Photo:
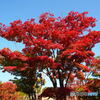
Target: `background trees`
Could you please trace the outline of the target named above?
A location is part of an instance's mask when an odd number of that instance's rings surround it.
[[[0,83],[0,100],[17,100],[18,96],[16,93],[16,87],[17,89],[16,85],[10,82],[6,82],[4,83]]]
[[[75,12],[69,12],[68,15],[63,18],[59,17],[55,18],[53,14],[47,13],[42,14],[39,19],[38,23],[35,22],[35,19],[31,19],[24,22],[18,20],[10,23],[10,26],[8,26],[1,24],[0,29],[0,36],[10,41],[20,42],[24,44],[25,44],[25,46],[22,50],[22,52],[14,51],[13,53],[10,49],[6,48],[0,50],[0,54],[4,57],[3,61],[1,63],[3,66],[4,71],[8,71],[12,74],[23,77],[26,80],[25,83],[27,82],[30,87],[29,88],[33,90],[32,91],[29,95],[33,95],[35,93],[34,89],[32,89],[32,86],[34,86],[37,79],[37,73],[44,72],[50,79],[52,83],[54,88],[58,88],[58,85],[62,88],[66,87],[71,83],[78,79],[82,81],[84,81],[85,78],[84,73],[86,72],[90,72],[92,68],[88,67],[92,62],[94,59],[94,52],[93,54],[92,49],[95,45],[95,44],[100,42],[100,31],[92,31],[91,28],[95,26],[95,23],[96,19],[92,17],[88,17],[86,12],[81,13]],[[62,97],[62,99],[64,98],[66,97]],[[58,80],[59,82],[56,81]]]

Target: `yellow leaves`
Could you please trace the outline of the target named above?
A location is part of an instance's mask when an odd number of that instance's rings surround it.
[[[84,89],[81,85],[79,88],[78,86],[75,90],[78,92],[84,91]]]
[[[38,77],[37,82],[41,82],[42,80],[43,79],[39,78]]]
[[[15,100],[24,100],[26,98],[28,100],[29,99],[28,95],[23,92],[19,91],[15,92],[15,94],[17,99]]]

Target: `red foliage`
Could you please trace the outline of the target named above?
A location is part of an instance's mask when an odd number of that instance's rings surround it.
[[[58,80],[59,78],[60,86],[64,85],[65,87],[64,81],[68,82],[67,78],[70,78],[74,80],[70,73],[76,77],[77,77],[82,80],[84,80],[85,79],[83,73],[84,72],[88,72],[92,70],[86,66],[82,65],[83,61],[87,65],[91,64],[94,54],[91,49],[95,46],[95,44],[100,42],[100,31],[92,31],[91,28],[95,26],[95,23],[96,19],[92,17],[88,17],[86,12],[80,13],[76,12],[71,12],[67,13],[69,14],[63,18],[59,17],[55,18],[53,14],[47,13],[42,14],[39,19],[39,23],[36,23],[34,19],[26,20],[28,21],[23,22],[19,20],[10,23],[10,26],[6,26],[2,24],[0,26],[0,36],[7,39],[8,40],[22,43],[26,46],[23,48],[22,53],[18,52],[13,52],[7,48],[0,50],[0,54],[5,57],[5,61],[8,62],[6,61],[10,62],[5,64],[1,64],[6,67],[3,67],[8,70],[8,66],[13,66],[9,67],[14,72],[15,68],[19,70],[33,70],[33,71],[46,69],[47,71],[46,75],[47,74],[51,79],[51,81],[55,83],[57,78]],[[96,62],[94,61],[94,63],[98,63]],[[16,66],[17,67],[13,67],[14,66]]]
[[[5,82],[7,83],[1,83],[0,86],[0,98],[3,100],[17,100],[17,95],[15,94],[17,86],[16,88],[16,85],[10,82]]]
[[[80,71],[79,70],[76,74],[78,78],[78,79],[83,80],[85,79],[83,72]]]
[[[75,66],[80,69],[84,70],[85,72],[89,72],[90,70],[91,69],[87,66],[81,65],[83,64],[75,63]]]
[[[54,97],[59,96],[60,99],[62,95],[63,96],[70,95],[70,92],[74,90],[70,88],[65,87],[67,88],[46,88],[40,96],[43,97]]]
[[[91,63],[91,66],[96,66],[96,68],[100,69],[100,59],[93,59]]]
[[[80,83],[82,84],[76,84],[78,85],[74,86],[74,90],[80,92],[78,91],[83,92],[98,92],[100,87],[100,79],[91,79],[93,80],[90,79],[89,78],[85,84]],[[81,81],[80,80],[80,82],[81,82]]]
[[[8,71],[14,71],[16,68],[16,66],[9,66],[5,67],[4,65],[4,69],[3,72],[6,71],[10,72]]]

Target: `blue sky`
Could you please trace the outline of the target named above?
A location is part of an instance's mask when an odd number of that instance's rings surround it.
[[[82,12],[87,11],[90,13],[87,15],[95,17],[97,20],[97,26],[92,30],[100,30],[99,28],[100,26],[100,0],[0,0],[0,22],[5,23],[3,24],[9,25],[10,22],[16,20],[20,19],[24,21],[31,18],[38,18],[39,15],[45,12],[49,12],[53,13],[57,16],[64,16],[70,11],[75,11]],[[23,47],[23,45],[13,42],[9,42],[4,39],[0,38],[0,49],[7,47],[11,48],[11,50],[21,50]],[[11,79],[12,77],[11,75],[7,73],[2,73],[0,70],[0,81],[8,81],[10,77]],[[100,55],[100,44],[97,44],[93,49],[93,51],[97,54],[95,55]]]

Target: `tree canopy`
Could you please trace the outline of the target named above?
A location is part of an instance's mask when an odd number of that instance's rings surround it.
[[[35,19],[31,19],[24,22],[20,21],[22,20],[17,20],[13,22],[11,22],[9,26],[3,25],[5,24],[0,24],[0,36],[8,40],[9,41],[13,41],[22,43],[26,46],[22,49],[22,52],[14,51],[13,53],[9,48],[5,48],[1,50],[0,51],[0,55],[3,56],[3,60],[1,63],[3,66],[4,71],[7,71],[13,74],[18,76],[22,76],[27,79],[27,83],[29,80],[29,85],[34,79],[34,83],[31,84],[34,85],[37,78],[37,73],[42,72],[44,72],[50,79],[52,83],[54,88],[58,87],[57,79],[61,88],[66,87],[67,87],[68,83],[70,83],[77,79],[82,80],[86,79],[85,78],[84,72],[89,72],[91,71],[91,67],[87,67],[92,64],[94,60],[95,61],[94,55],[95,55],[92,49],[95,45],[95,44],[100,42],[100,31],[92,31],[92,29],[91,28],[95,26],[96,19],[92,17],[88,17],[87,14],[89,13],[85,12],[81,13],[71,11],[64,17],[58,17],[56,18],[53,14],[49,13],[45,13],[41,15],[40,14],[39,21],[35,23]],[[98,62],[100,63],[100,58]]]

